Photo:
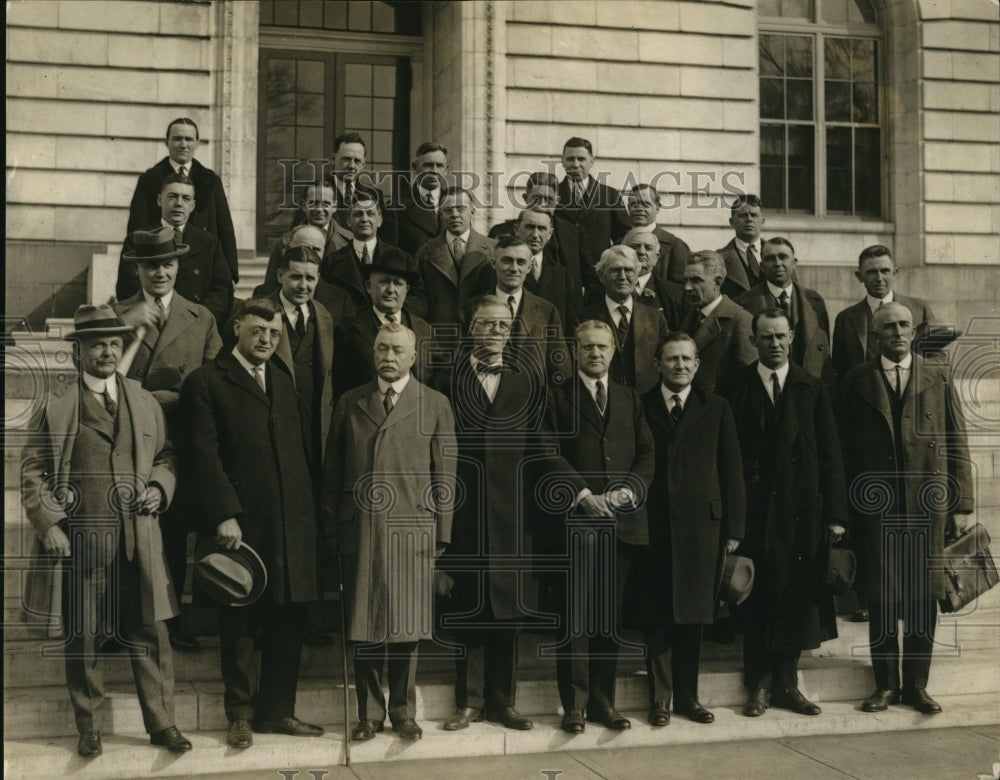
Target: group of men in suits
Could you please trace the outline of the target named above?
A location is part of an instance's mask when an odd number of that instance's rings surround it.
[[[777,705],[810,716],[820,712],[798,689],[797,658],[837,632],[821,574],[828,546],[851,531],[868,604],[876,690],[862,708],[876,712],[901,699],[925,713],[941,709],[926,693],[939,577],[929,568],[951,519],[945,507],[918,505],[911,470],[953,475],[962,489],[958,512],[971,510],[972,492],[959,407],[942,368],[912,352],[933,316],[925,302],[893,294],[894,261],[886,246],[865,249],[856,272],[867,298],[837,315],[832,342],[825,301],[798,281],[791,241],[762,237],[763,205],[755,195],[741,196],[730,209],[734,238],[720,251],[696,250],[658,224],[659,193],[640,183],[623,195],[592,176],[593,147],[585,138],[570,138],[563,148],[564,180],[542,173],[529,176],[526,209],[486,237],[471,227],[476,203],[471,191],[447,185],[447,148],[429,141],[416,149],[409,185],[387,199],[362,179],[366,148],[359,134],[346,133],[335,142],[334,175],[307,188],[296,224],[275,247],[264,283],[249,302],[232,301],[231,222],[218,178],[193,160],[198,128],[181,118],[167,128],[168,158],[139,178],[113,311],[80,313],[81,345],[100,340],[73,397],[118,469],[118,431],[162,426],[181,456],[174,458],[165,437],[152,463],[133,464],[144,482],[139,505],[106,511],[118,547],[102,547],[103,568],[74,587],[105,604],[104,578],[147,577],[148,562],[132,550],[142,534],[162,533],[166,555],[153,578],[163,607],[114,628],[119,642],[152,648],[169,667],[169,649],[198,646],[176,620],[189,531],[226,551],[248,546],[262,554],[268,583],[253,606],[219,606],[222,674],[231,747],[250,747],[254,731],[316,737],[323,729],[295,718],[295,696],[307,605],[319,598],[323,545],[338,555],[359,697],[354,740],[374,739],[388,717],[400,737],[418,739],[413,688],[418,642],[445,633],[457,642],[455,711],[443,728],[456,731],[483,717],[517,730],[533,726],[516,708],[517,636],[526,625],[557,627],[556,677],[566,732],[580,734],[588,720],[618,731],[631,725],[615,708],[615,669],[624,627],[641,628],[645,645],[652,726],[665,726],[672,710],[702,724],[715,718],[697,699],[702,627],[713,623],[724,556],[738,550],[755,562],[756,586],[734,615],[743,632],[747,717]],[[38,500],[47,466],[25,466],[25,504],[45,552],[77,558],[78,511]],[[78,677],[100,692],[99,678],[66,665],[84,756],[100,753],[96,699],[83,703]],[[892,500],[880,513],[849,500],[848,487],[888,471]],[[190,749],[165,712],[144,709],[152,740],[173,750]],[[67,627],[92,657],[103,626]],[[903,524],[904,544],[887,539],[886,517],[928,518]],[[948,447],[920,449],[922,432],[940,436]],[[74,449],[59,468],[82,474]],[[107,397],[128,399],[131,424]],[[536,571],[536,554],[561,563]],[[137,605],[123,601],[114,608],[135,617]],[[898,620],[903,620],[902,673],[899,668]],[[387,660],[389,699],[380,691]],[[148,682],[135,666],[141,697]]]

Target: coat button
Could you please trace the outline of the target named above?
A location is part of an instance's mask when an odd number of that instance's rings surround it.
[[[757,483],[761,480],[758,474],[753,474],[751,477],[751,482],[753,483]]]
[[[194,276],[195,275],[200,275],[200,270],[198,269],[193,269]]]
[[[933,448],[935,447],[935,443],[934,442],[930,442],[929,444],[928,442],[928,448]]]
[[[611,462],[611,458],[612,457],[608,456],[605,458],[606,462]]]
[[[144,370],[140,369],[136,371],[136,376],[140,377],[144,376]]]
[[[186,368],[186,364],[182,364],[179,368],[179,372],[181,373],[185,373],[187,369]]]
[[[928,418],[930,418],[932,417],[932,413],[931,412],[927,412],[925,416]]]

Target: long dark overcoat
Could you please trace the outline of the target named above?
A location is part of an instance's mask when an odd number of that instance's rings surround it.
[[[192,373],[181,389],[181,416],[185,423],[184,452],[192,472],[198,474],[197,499],[201,535],[213,537],[220,522],[236,517],[245,541],[262,557],[268,572],[268,585],[263,598],[278,603],[311,601],[317,598],[316,554],[317,540],[313,495],[300,424],[296,393],[290,376],[278,367],[266,364],[266,395],[231,352],[226,351]]]
[[[910,377],[903,393],[899,436],[903,451],[896,449],[892,411],[878,358],[853,368],[844,379],[837,402],[849,496],[852,543],[858,558],[858,576],[855,584],[859,594],[871,601],[894,600],[904,585],[899,566],[884,567],[886,552],[882,530],[889,526],[929,529],[929,545],[926,551],[911,550],[912,555],[900,563],[910,584],[930,573],[930,595],[936,599],[944,596],[943,572],[928,566],[928,558],[942,555],[946,524],[951,513],[973,511],[974,486],[962,412],[957,396],[944,367],[914,356]]]
[[[766,627],[769,643],[800,650],[817,648],[823,640],[837,636],[832,599],[824,590],[825,567],[823,562],[829,525],[847,526],[846,499],[838,433],[828,392],[822,383],[796,364],[791,362],[772,430],[765,427],[767,398],[755,362],[732,373],[718,389],[733,411],[743,462],[743,474],[748,494],[746,535],[740,552],[763,564],[763,577],[759,577],[753,587],[766,589]],[[759,626],[744,626],[745,630],[760,631]]]

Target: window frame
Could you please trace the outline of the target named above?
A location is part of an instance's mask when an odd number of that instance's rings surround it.
[[[820,20],[823,0],[813,0],[813,21],[796,18],[758,16],[757,74],[758,88],[761,82],[759,59],[759,35],[808,35],[813,41],[813,117],[812,121],[768,120],[761,116],[758,96],[758,166],[760,166],[760,131],[763,124],[798,125],[813,126],[815,130],[813,154],[814,175],[813,212],[786,209],[783,202],[779,208],[764,195],[766,207],[782,220],[814,222],[818,220],[870,225],[887,223],[890,208],[889,191],[891,161],[889,156],[888,131],[887,39],[882,11],[875,2],[871,3],[876,13],[876,23],[843,22],[837,24]],[[824,41],[828,38],[859,38],[876,41],[876,73],[878,122],[880,199],[878,214],[870,215],[837,212],[829,213],[827,207],[827,166],[826,73]],[[866,127],[853,122],[830,122],[833,127]],[[856,209],[856,201],[852,196],[852,210]]]

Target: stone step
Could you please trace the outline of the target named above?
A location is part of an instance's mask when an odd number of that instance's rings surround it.
[[[20,671],[20,680],[39,681],[38,671],[47,666],[49,684],[5,688],[5,727],[8,738],[61,736],[75,733],[71,706],[64,686],[62,659],[58,656],[34,659],[35,676],[26,676],[26,670]],[[298,690],[296,714],[311,723],[343,723],[344,717],[342,662],[339,647],[306,648]],[[802,656],[799,685],[807,697],[818,702],[861,701],[873,688],[869,659],[861,650],[855,658]],[[219,679],[217,651],[202,650],[205,664],[215,669],[213,678],[191,681],[178,676],[175,693],[177,727],[191,731],[212,731],[226,728],[222,684]],[[956,695],[990,693],[1000,698],[1000,671],[995,657],[947,657],[935,658],[931,683],[933,691]],[[108,679],[117,666],[115,681],[107,684],[106,730],[127,733],[142,731],[141,714],[125,657],[101,660]],[[423,720],[443,720],[454,710],[454,679],[451,663],[443,660],[429,664],[421,658],[417,683],[416,718]],[[533,717],[558,714],[559,699],[554,676],[554,660],[523,662],[518,684],[517,705],[520,711]],[[702,661],[699,682],[699,699],[708,707],[741,705],[745,697],[740,662],[731,660]],[[648,705],[647,678],[641,661],[635,658],[620,664],[616,698],[620,710],[641,710]],[[348,719],[354,720],[356,708],[353,688],[349,688]],[[327,654],[320,667],[315,661],[319,653]]]
[[[758,718],[743,717],[739,706],[715,707],[716,722],[706,726],[676,716],[666,728],[652,728],[645,723],[645,707],[624,710],[632,720],[632,729],[615,733],[591,723],[582,735],[573,736],[560,731],[558,714],[535,717],[535,729],[525,732],[511,731],[490,723],[477,723],[460,732],[444,732],[440,720],[423,719],[424,738],[415,742],[403,742],[388,730],[369,742],[350,744],[351,764],[472,756],[488,756],[740,741],[821,735],[965,727],[995,724],[999,720],[997,694],[936,695],[945,712],[928,717],[903,706],[894,706],[882,714],[861,713],[857,701],[824,703],[824,714],[810,718],[775,709]],[[343,727],[330,723],[326,735],[312,739],[299,739],[278,735],[255,735],[253,748],[241,751],[227,748],[224,729],[186,733],[195,749],[178,757],[149,745],[145,735],[117,733],[106,727],[103,741],[104,755],[85,760],[76,755],[76,735],[51,739],[6,737],[4,745],[4,774],[11,777],[50,778],[57,777],[102,778],[171,777],[293,770],[301,777],[319,776],[345,760]],[[419,776],[420,768],[414,767],[410,776]],[[721,776],[734,776],[720,769]]]

